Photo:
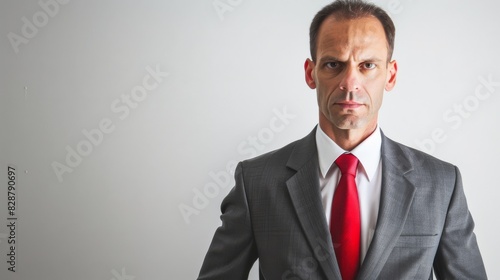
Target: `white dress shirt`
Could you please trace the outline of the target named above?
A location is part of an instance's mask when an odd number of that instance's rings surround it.
[[[316,134],[316,141],[318,153],[319,165],[319,179],[323,206],[325,213],[328,225],[330,225],[330,219],[332,203],[335,189],[340,179],[341,174],[339,169],[334,162],[338,157],[344,153],[351,153],[358,158],[359,162],[356,179],[360,207],[361,221],[361,264],[363,261],[373,236],[377,222],[380,198],[382,174],[381,153],[381,133],[378,126],[371,135],[351,151],[345,151],[323,132],[318,124]]]

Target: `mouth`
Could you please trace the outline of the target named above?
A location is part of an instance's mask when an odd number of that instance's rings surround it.
[[[363,104],[352,101],[342,101],[334,103],[335,106],[338,106],[343,109],[356,109],[362,106],[363,106]]]

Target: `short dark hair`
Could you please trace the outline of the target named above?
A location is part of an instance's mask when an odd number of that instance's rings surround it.
[[[309,36],[310,36],[310,47],[311,57],[313,61],[316,61],[317,44],[319,31],[322,24],[329,16],[336,16],[342,19],[354,19],[373,16],[378,19],[383,26],[387,42],[388,50],[388,62],[391,58],[394,50],[395,28],[393,21],[383,9],[371,3],[366,2],[362,0],[338,0],[326,6],[316,14],[311,24]]]

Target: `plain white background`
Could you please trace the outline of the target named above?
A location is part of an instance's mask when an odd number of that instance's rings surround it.
[[[231,188],[234,165],[237,161],[278,148],[307,134],[317,122],[316,94],[306,86],[303,76],[303,62],[308,56],[308,28],[314,14],[330,1],[317,0],[271,1],[228,0],[62,1],[0,1],[0,143],[1,147],[0,198],[0,268],[0,278],[8,280],[101,279],[195,279],[215,229],[220,223],[220,202]],[[389,12],[397,27],[395,58],[399,64],[399,78],[395,90],[386,94],[379,124],[389,137],[455,164],[461,169],[470,208],[476,222],[476,232],[489,277],[500,280],[497,212],[499,214],[497,168],[500,137],[499,127],[500,83],[498,1],[442,1],[383,0],[375,2]],[[17,168],[16,273],[8,271],[7,184],[7,168],[10,164]]]

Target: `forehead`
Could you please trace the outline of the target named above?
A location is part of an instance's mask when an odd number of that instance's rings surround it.
[[[356,51],[367,51],[376,54],[387,55],[388,49],[385,33],[382,25],[378,19],[372,16],[353,19],[336,18],[335,16],[329,16],[322,24],[319,31],[317,53],[320,55],[326,52],[339,55]]]

